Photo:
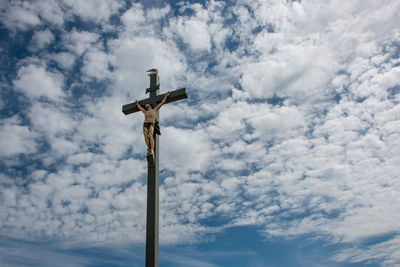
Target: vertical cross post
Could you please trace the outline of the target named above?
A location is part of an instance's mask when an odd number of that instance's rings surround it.
[[[146,233],[146,267],[158,267],[158,257],[159,235],[159,190],[158,186],[159,182],[159,136],[154,132],[154,151],[153,155],[147,155],[148,169],[147,202]],[[165,94],[158,95],[160,86],[159,83],[158,71],[152,68],[150,75],[150,88],[146,88],[146,93],[150,93],[149,98],[139,101],[140,105],[145,106],[145,104],[150,104],[154,107],[161,102]],[[171,92],[165,103],[169,103],[189,97],[185,88],[182,88]],[[122,111],[126,115],[137,112],[139,110],[134,101],[133,103],[127,104],[122,107]],[[159,121],[159,112],[157,112],[156,120]]]
[[[158,260],[159,232],[158,234],[159,226],[159,187],[158,189],[159,181],[159,137],[155,132],[153,136],[154,140],[154,151],[153,155],[147,155],[148,167],[148,174],[147,197],[147,205],[146,228],[146,267],[158,267]],[[159,76],[156,74],[150,74],[150,89],[149,87],[150,98],[154,98],[158,95],[159,89]],[[157,111],[156,121],[159,121],[159,112]]]

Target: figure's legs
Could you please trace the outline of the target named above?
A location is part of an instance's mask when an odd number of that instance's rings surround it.
[[[143,133],[146,145],[147,145],[148,151],[148,153],[151,149],[149,135],[149,129],[147,127],[143,127]]]
[[[151,125],[148,130],[150,131],[148,131],[149,143],[150,145],[149,150],[150,150],[148,154],[151,155],[153,154],[154,150],[154,127],[155,126]]]

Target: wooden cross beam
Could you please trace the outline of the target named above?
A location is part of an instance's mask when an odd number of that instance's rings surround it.
[[[154,133],[154,151],[153,155],[147,155],[148,169],[147,203],[146,232],[146,267],[158,267],[158,247],[159,239],[158,241],[159,201],[159,191],[158,186],[159,182],[159,136]],[[159,81],[158,72],[156,69],[148,70],[150,78],[150,88],[146,88],[146,93],[150,93],[150,97],[139,102],[141,106],[145,106],[145,104],[150,104],[154,107],[161,102],[165,95],[165,94],[158,95],[159,89]],[[188,97],[187,90],[183,88],[170,92],[170,96],[166,99],[166,103],[174,102]],[[126,115],[140,111],[134,101],[133,103],[127,104],[122,107],[122,111]],[[156,120],[159,121],[159,112],[157,112]]]
[[[177,90],[170,92],[170,96],[167,98],[166,103],[169,103],[177,101],[183,99],[187,98],[188,96],[186,88],[182,88]],[[161,102],[165,95],[166,94],[162,94],[151,97],[150,97],[146,99],[139,101],[140,106],[145,106],[145,104],[150,104],[154,107],[159,103]],[[122,112],[126,115],[140,111],[139,110],[137,106],[135,102],[129,104],[123,105]]]

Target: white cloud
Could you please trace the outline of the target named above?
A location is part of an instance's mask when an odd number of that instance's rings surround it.
[[[395,235],[395,237],[389,240],[371,246],[367,248],[354,247],[354,248],[345,249],[341,251],[336,255],[332,257],[334,261],[341,262],[347,262],[356,263],[366,261],[372,261],[381,262],[382,266],[392,266],[397,264],[400,260],[400,256],[398,252],[398,248],[400,245],[399,237]]]
[[[67,160],[68,163],[74,165],[87,164],[92,162],[96,155],[95,153],[87,152],[85,153],[80,153],[69,156]]]
[[[33,27],[41,25],[46,22],[58,27],[63,25],[64,21],[64,15],[62,10],[58,2],[53,1],[49,0],[44,0],[36,3],[16,0],[18,1],[10,1],[2,3],[2,12],[0,18],[9,29],[13,31],[17,29],[25,31]]]
[[[109,58],[107,54],[101,51],[92,50],[85,54],[83,72],[90,77],[94,77],[98,79],[106,79],[110,77],[110,74],[108,69],[109,67]]]
[[[63,26],[64,22],[64,18],[65,16],[62,9],[62,6],[60,6],[60,2],[58,2],[50,0],[44,0],[39,2],[35,3],[35,9],[40,15],[40,16],[43,20],[56,26]]]
[[[187,20],[179,18],[176,23],[176,32],[180,35],[184,42],[188,44],[191,49],[196,50],[203,50],[210,51],[211,47],[211,38],[207,26],[206,22],[198,20],[192,19]]]
[[[68,114],[68,111],[60,105],[56,106],[52,106],[44,103],[36,102],[32,107],[29,114],[30,119],[33,126],[38,131],[46,133],[46,136],[54,136],[72,131],[73,131],[75,122],[73,120]]]
[[[63,36],[63,44],[70,52],[74,53],[78,56],[79,56],[90,48],[95,44],[99,37],[99,35],[95,33],[84,31],[78,31],[74,29],[70,32],[64,35]]]
[[[327,83],[335,74],[339,66],[329,51],[324,47],[305,43],[303,44],[280,46],[279,51],[269,54],[269,47],[266,52],[266,56],[260,59],[260,61],[255,63],[250,63],[243,68],[243,75],[241,82],[245,92],[248,92],[251,98],[270,98],[274,96],[283,97],[289,97],[292,102],[319,100],[324,97],[324,87]]]
[[[56,61],[61,68],[66,69],[70,69],[73,65],[75,61],[75,57],[73,54],[66,52],[59,52],[61,53],[52,54],[51,53],[50,58]]]
[[[34,51],[45,48],[47,46],[54,40],[54,36],[53,35],[49,29],[45,29],[47,30],[40,31],[36,31],[33,36],[31,42],[29,49],[33,51]]]
[[[87,109],[91,116],[84,117],[80,122],[77,131],[77,140],[87,144],[97,144],[107,157],[116,159],[119,158],[124,157],[124,153],[132,147],[136,153],[143,150],[140,149],[138,143],[143,140],[137,137],[137,133],[138,121],[124,115],[121,110],[125,100],[123,98],[111,97],[108,98],[103,98],[97,102],[88,104]]]
[[[4,2],[2,5],[1,17],[0,18],[5,25],[12,30],[20,29],[21,30],[26,30],[33,26],[41,25],[41,21],[38,15],[34,9],[34,5],[31,3],[23,1],[14,1],[12,2]]]
[[[199,61],[204,60],[203,56],[201,52],[214,52],[214,56],[222,59],[223,57],[220,53],[224,52],[223,46],[228,34],[233,31],[229,28],[225,28],[223,25],[225,18],[221,13],[226,3],[221,2],[209,1],[204,7],[199,4],[187,4],[180,8],[181,13],[187,12],[192,15],[180,16],[176,18],[171,18],[170,21],[171,24],[169,28],[164,28],[163,33],[170,38],[174,39],[177,37],[185,43],[191,49],[190,53],[194,53],[196,57],[196,53],[200,52]],[[215,52],[210,50],[215,49]]]
[[[214,153],[205,133],[203,131],[185,130],[171,127],[162,128],[162,139],[160,144],[161,148],[161,160],[163,160],[163,166],[176,172],[186,173],[190,170],[194,170],[199,171],[204,170],[212,157]],[[196,159],[194,162],[188,155],[195,155]]]
[[[143,25],[145,22],[145,17],[143,8],[141,4],[133,4],[131,8],[126,11],[121,17],[121,19],[127,31],[133,30],[137,30],[138,27]]]
[[[37,145],[35,141],[36,134],[27,126],[23,125],[21,120],[18,116],[13,116],[13,117],[5,119],[1,122],[0,126],[0,155],[4,157],[8,157],[16,155],[21,153],[24,154],[28,154],[35,153],[37,149]]]
[[[49,144],[54,154],[49,158],[49,162],[55,163],[58,158],[74,153],[80,149],[78,143],[74,140],[71,137],[75,130],[77,123],[75,120],[68,115],[68,110],[60,103],[54,105],[37,102],[32,105],[29,115],[32,127],[36,133],[44,137]]]
[[[63,0],[63,5],[71,9],[72,14],[80,17],[85,20],[93,20],[97,22],[106,22],[112,14],[115,14],[119,9],[123,7],[122,2],[118,1],[114,1],[110,2],[105,0],[87,0],[89,1],[69,0],[67,1]]]
[[[85,265],[93,263],[92,260],[82,256],[77,256],[60,252],[61,247],[54,243],[49,244],[42,246],[36,244],[32,244],[10,239],[3,239],[0,244],[2,253],[4,253],[5,256],[0,260],[0,264],[4,266],[25,265],[44,265],[50,262],[58,266],[74,266]]]
[[[171,11],[171,8],[168,4],[162,8],[152,8],[146,11],[146,17],[150,20],[157,20],[164,17]]]
[[[28,66],[23,66],[19,68],[18,73],[17,79],[13,82],[16,89],[17,90],[22,92],[32,99],[37,99],[41,97],[46,97],[52,100],[56,100],[63,96],[62,88],[63,82],[63,77],[56,73],[48,71],[42,66],[33,64],[29,64]]]
[[[303,133],[304,129],[305,123],[303,116],[297,108],[293,106],[283,106],[278,108],[268,109],[267,106],[258,105],[254,107],[249,107],[248,123],[250,127],[254,128],[254,133],[249,135],[247,138],[259,138],[264,141],[268,141],[274,138],[279,139],[298,136],[299,134]]]

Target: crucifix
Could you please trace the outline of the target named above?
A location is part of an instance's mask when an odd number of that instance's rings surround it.
[[[146,267],[158,267],[158,245],[159,241],[158,237],[159,207],[159,191],[158,187],[159,173],[159,137],[155,130],[152,137],[154,141],[154,152],[147,154],[148,172],[147,199],[146,235]],[[159,107],[163,104],[172,102],[187,98],[188,96],[186,88],[182,88],[168,93],[167,98],[165,94],[158,94],[160,86],[158,72],[156,69],[150,69],[148,76],[150,76],[150,88],[146,88],[146,93],[150,93],[150,97],[143,100],[124,105],[122,108],[123,113],[126,115],[137,112],[143,109],[142,106],[150,105],[154,108]],[[157,123],[159,120],[159,113],[157,108],[155,118]],[[145,133],[145,128],[143,132]]]

